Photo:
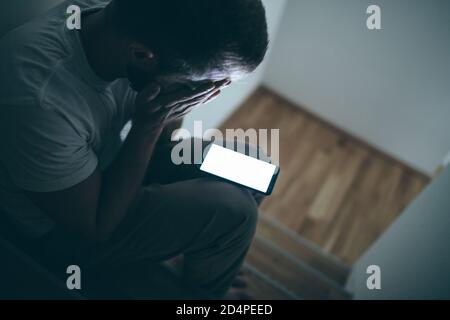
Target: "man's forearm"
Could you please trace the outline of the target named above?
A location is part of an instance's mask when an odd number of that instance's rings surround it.
[[[173,132],[182,127],[183,123],[183,119],[179,119],[177,120],[172,122],[166,125],[161,134],[157,144],[161,146],[167,145],[171,143],[171,140]]]
[[[157,128],[151,131],[141,129],[133,126],[118,155],[112,164],[103,175],[98,207],[97,214],[96,233],[100,239],[107,239],[125,217],[141,186],[156,144],[162,132],[162,128]]]

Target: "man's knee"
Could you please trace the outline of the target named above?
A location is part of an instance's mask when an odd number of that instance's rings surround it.
[[[201,200],[203,209],[211,212],[212,211],[219,225],[222,225],[227,232],[234,231],[241,236],[251,239],[255,231],[257,222],[258,214],[257,204],[249,191],[241,187],[225,182],[206,179],[201,179],[197,182],[204,184],[200,187],[203,195]]]

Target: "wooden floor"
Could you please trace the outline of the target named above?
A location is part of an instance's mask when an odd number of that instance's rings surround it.
[[[353,263],[386,229],[391,223],[418,194],[429,181],[427,177],[376,150],[338,129],[304,111],[265,88],[259,88],[224,125],[222,129],[233,128],[280,129],[280,155],[281,173],[274,194],[263,203],[262,212],[278,220],[347,264]]]

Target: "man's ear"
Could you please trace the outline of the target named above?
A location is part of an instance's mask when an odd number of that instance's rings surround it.
[[[147,71],[153,71],[156,66],[156,57],[153,51],[144,45],[134,42],[129,45],[128,50],[128,61],[134,65],[139,67],[141,69]]]

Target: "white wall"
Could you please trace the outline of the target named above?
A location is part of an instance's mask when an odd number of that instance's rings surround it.
[[[200,107],[186,117],[184,127],[193,133],[193,122],[199,120],[203,121],[203,129],[217,128],[235,111],[256,88],[262,83],[262,79],[266,64],[262,64],[259,68],[256,73],[241,81],[233,84],[228,88],[224,90],[223,94],[216,100],[204,106]],[[268,57],[270,57],[270,52],[273,46],[273,41],[277,33],[278,27],[283,13],[286,0],[263,0],[266,8],[271,42]]]
[[[339,0],[289,0],[264,79],[266,85],[293,101],[342,128],[422,171],[429,174],[435,169],[450,148],[450,0]],[[379,4],[382,11],[382,31],[369,31],[366,27],[366,10],[369,4]]]
[[[355,265],[347,287],[353,292],[355,299],[450,299],[450,197],[448,196],[450,188],[450,167],[430,185]],[[367,277],[366,270],[369,265],[378,265],[381,269],[381,290],[368,290],[366,284]]]

